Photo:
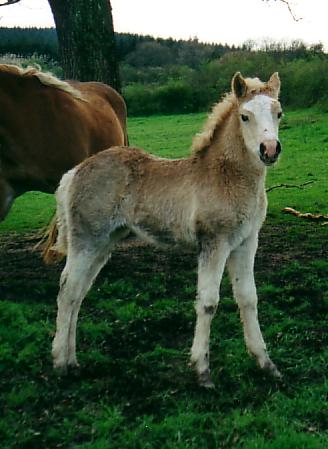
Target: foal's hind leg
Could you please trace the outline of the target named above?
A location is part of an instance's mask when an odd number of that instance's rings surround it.
[[[258,320],[257,302],[258,301],[254,276],[254,259],[257,247],[257,234],[254,234],[235,250],[231,254],[227,263],[230,276],[233,287],[234,295],[240,310],[241,319],[243,323],[245,340],[248,351],[255,356],[261,368],[268,370],[276,377],[281,377],[281,375],[276,367],[267,354],[266,347],[260,328]]]
[[[210,329],[211,323],[216,311],[217,305],[219,301],[219,288],[227,257],[229,253],[229,249],[225,243],[219,244],[213,241],[213,244],[208,243],[202,247],[198,262],[198,290],[197,299],[195,307],[197,316],[195,331],[193,343],[191,351],[191,364],[195,367],[198,377],[200,385],[210,389],[214,387],[210,374],[209,359],[209,351]]]
[[[76,355],[76,327],[79,310],[83,300],[98,273],[107,260],[110,254],[108,248],[97,249],[93,248],[92,250],[72,251],[68,251],[67,261],[60,280],[60,289],[57,300],[58,308],[56,326],[56,334],[53,343],[52,355],[55,368],[65,372],[69,366],[74,367],[78,366]]]

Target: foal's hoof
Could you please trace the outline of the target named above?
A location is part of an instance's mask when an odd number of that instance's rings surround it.
[[[68,369],[67,365],[59,365],[55,363],[54,362],[53,366],[55,373],[57,376],[62,377],[66,376],[68,373]]]
[[[63,377],[69,375],[73,375],[71,376],[78,377],[80,374],[80,366],[78,363],[70,364],[59,364],[55,362],[53,364],[54,370],[58,376]]]
[[[76,364],[68,365],[68,374],[73,377],[77,377],[76,378],[81,376],[81,372],[80,365],[78,363],[74,363]]]
[[[198,382],[200,386],[205,388],[208,389],[214,389],[215,387],[210,375],[210,371],[211,370],[207,369],[201,373],[198,374]]]
[[[264,364],[262,368],[269,373],[278,380],[282,380],[283,377],[279,370],[277,368],[275,364],[269,359],[264,363]]]

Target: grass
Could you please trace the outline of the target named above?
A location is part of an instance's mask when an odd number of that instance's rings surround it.
[[[263,331],[271,356],[285,376],[280,384],[260,371],[246,353],[238,314],[227,278],[223,280],[221,291],[222,299],[212,327],[211,346],[211,366],[217,390],[207,392],[198,387],[188,362],[195,318],[192,304],[195,296],[196,276],[196,259],[193,253],[164,252],[143,246],[121,247],[100,274],[82,307],[78,335],[78,351],[82,371],[66,378],[58,378],[51,367],[50,346],[54,331],[58,280],[62,265],[45,267],[37,254],[30,251],[33,241],[29,233],[45,225],[53,213],[54,201],[52,196],[33,193],[25,195],[16,202],[10,215],[0,226],[0,400],[2,407],[0,418],[1,449],[57,448],[74,449],[322,449],[328,448],[327,369],[328,253],[327,244],[328,226],[303,221],[281,213],[283,207],[290,206],[303,211],[327,212],[328,116],[313,110],[288,112],[282,123],[281,136],[283,155],[278,166],[268,172],[267,185],[312,183],[302,188],[278,188],[268,193],[270,203],[267,222],[263,227],[255,269],[260,300],[259,313]],[[162,156],[179,157],[188,154],[192,135],[201,128],[205,114],[129,119],[130,142]]]

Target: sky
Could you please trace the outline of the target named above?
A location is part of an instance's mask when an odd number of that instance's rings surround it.
[[[115,32],[126,32],[151,35],[155,37],[171,37],[177,39],[187,39],[196,37],[203,42],[225,43],[238,45],[250,40],[261,42],[268,40],[288,42],[299,38],[308,44],[322,42],[328,52],[328,34],[327,30],[328,0],[289,0],[293,15],[299,20],[294,20],[286,4],[278,0],[265,1],[261,0],[111,0]],[[26,26],[49,27],[54,26],[51,11],[47,0],[23,0],[16,4],[0,8],[0,26]]]

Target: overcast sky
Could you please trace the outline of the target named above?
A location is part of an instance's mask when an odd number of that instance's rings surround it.
[[[200,41],[234,44],[240,44],[250,39],[257,41],[267,39],[289,41],[295,39],[301,39],[308,44],[322,42],[328,51],[328,33],[327,29],[328,11],[328,0],[290,0],[289,2],[298,21],[294,20],[286,5],[279,1],[245,0],[111,0],[115,31],[120,32],[126,32],[152,35],[156,37],[169,37],[187,39],[197,36]],[[18,4],[0,8],[0,26],[30,26],[49,27],[54,25],[50,8],[47,0],[22,0]]]

